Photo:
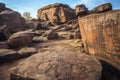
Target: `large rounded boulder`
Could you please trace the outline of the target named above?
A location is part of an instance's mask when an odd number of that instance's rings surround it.
[[[22,46],[27,45],[32,43],[32,40],[33,36],[31,32],[27,31],[22,31],[15,33],[9,37],[11,38],[8,39],[8,43],[12,46]]]

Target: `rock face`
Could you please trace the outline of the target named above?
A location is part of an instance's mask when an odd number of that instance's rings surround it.
[[[6,62],[12,61],[18,59],[19,59],[19,55],[16,51],[9,49],[0,49],[0,64]]]
[[[16,67],[14,67],[11,71],[11,80],[100,80],[101,74],[101,65],[99,61],[95,58],[90,56],[83,53],[76,52],[71,49],[71,47],[62,42],[62,43],[59,41],[53,41],[53,43],[48,45],[52,46],[50,47],[48,46],[47,48],[48,50],[41,50],[41,53],[36,54],[32,56],[25,61],[21,63]]]
[[[8,39],[10,36],[11,35],[5,35],[4,36],[6,29],[9,34],[19,31],[23,30],[25,25],[25,21],[24,20],[19,13],[10,9],[6,7],[4,3],[0,3],[0,28],[4,26],[5,24],[6,26],[5,31],[1,32],[0,30],[0,37],[4,37]]]
[[[60,4],[55,3],[57,4],[52,4],[44,7],[38,10],[38,19],[44,21],[58,22],[65,22],[75,18],[75,14],[73,9],[71,9],[68,5]]]
[[[15,33],[9,37],[11,38],[8,39],[8,43],[12,46],[19,46],[28,45],[32,43],[32,37],[33,37],[31,32],[27,31],[22,31]]]
[[[99,13],[104,12],[110,10],[112,10],[112,6],[111,3],[105,3],[107,4],[103,4],[94,8],[95,9],[92,9],[91,13]]]
[[[101,59],[109,63],[115,67],[119,70],[120,70],[120,34],[119,36],[120,32],[120,10],[112,10],[114,11],[110,11],[102,13],[97,14],[93,14],[83,17],[79,17],[79,21],[80,29],[82,37],[82,38],[86,51],[91,54],[96,56]]]

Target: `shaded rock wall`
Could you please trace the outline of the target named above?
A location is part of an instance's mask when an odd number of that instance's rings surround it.
[[[86,51],[91,54],[96,56],[101,59],[104,60],[109,63],[116,67],[119,71],[120,69],[120,34],[119,36],[120,32],[120,10],[112,10],[114,11],[110,11],[102,13],[97,14],[93,14],[83,17],[79,17],[79,21],[80,29],[82,37],[82,38]]]

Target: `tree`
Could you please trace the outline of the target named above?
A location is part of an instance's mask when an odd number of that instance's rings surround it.
[[[26,20],[31,20],[33,18],[30,16],[30,12],[25,12],[24,11],[23,16],[25,19]]]

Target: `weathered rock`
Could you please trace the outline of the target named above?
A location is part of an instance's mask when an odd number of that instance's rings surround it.
[[[11,61],[18,59],[19,59],[19,55],[16,51],[9,49],[0,49],[0,64],[3,63]]]
[[[52,4],[44,7],[38,10],[38,19],[42,20],[43,21],[59,22],[65,22],[70,20],[74,18],[75,18],[75,14],[73,9],[71,9],[68,5],[60,4],[59,4],[55,3],[57,4]]]
[[[53,39],[57,39],[58,37],[58,36],[57,32],[56,32],[52,30],[48,30],[50,31],[46,31],[42,36],[43,37],[47,37],[48,40]]]
[[[40,36],[36,36],[34,37],[33,38],[33,42],[37,43],[44,42],[48,41],[48,39],[49,38]]]
[[[27,31],[22,31],[15,33],[11,35],[8,41],[9,44],[14,47],[15,46],[19,46],[28,45],[32,43],[32,38],[33,36],[31,32]]]
[[[53,50],[40,53],[36,54],[32,56],[28,59],[20,64],[16,67],[14,67],[11,71],[11,80],[59,80],[57,79],[62,80],[100,80],[101,74],[101,66],[98,60],[93,57],[87,55],[83,53],[84,54],[77,53],[70,51],[63,51],[63,48],[62,51],[59,51],[57,52]],[[63,45],[62,47],[64,47]]]
[[[112,10],[112,6],[111,3],[105,3],[107,4],[103,4],[94,8],[95,9],[92,9],[91,13],[99,13],[107,11]]]
[[[9,47],[8,42],[0,42],[0,49],[8,49]]]
[[[75,9],[77,17],[79,14],[79,16],[82,15],[86,15],[88,11],[88,10],[84,4],[79,4],[81,5],[77,5]]]
[[[19,53],[21,57],[27,57],[32,55],[38,52],[37,51],[35,48],[31,47],[26,47],[21,49],[17,52]]]
[[[118,69],[119,71],[120,69],[120,34],[119,36],[120,32],[120,10],[112,10],[114,11],[104,12],[106,13],[92,14],[85,17],[79,17],[79,21],[80,29],[82,37],[83,42],[85,47],[86,52],[91,53],[89,54],[94,55],[103,60],[107,62]]]

